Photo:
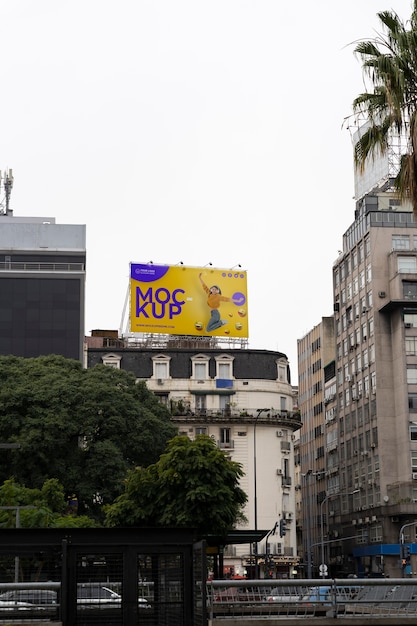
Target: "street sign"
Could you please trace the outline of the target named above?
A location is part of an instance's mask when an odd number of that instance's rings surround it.
[[[320,564],[319,569],[320,574],[322,574],[326,575],[328,571],[328,568],[326,564]]]

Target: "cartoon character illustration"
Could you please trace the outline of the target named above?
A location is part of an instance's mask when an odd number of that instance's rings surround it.
[[[199,278],[203,288],[203,290],[208,294],[207,303],[211,310],[211,315],[206,327],[206,331],[210,332],[219,328],[227,324],[227,320],[222,320],[220,315],[219,308],[221,302],[230,302],[232,299],[228,297],[221,295],[221,290],[216,284],[208,288],[202,277],[202,273],[200,273]]]

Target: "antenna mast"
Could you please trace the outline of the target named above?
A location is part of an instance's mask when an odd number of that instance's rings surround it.
[[[13,176],[12,169],[4,171],[3,176],[0,170],[0,194],[2,185],[3,186],[4,192],[4,199],[0,203],[0,214],[4,214],[9,215],[11,212],[9,208],[10,201],[11,191],[13,187]]]

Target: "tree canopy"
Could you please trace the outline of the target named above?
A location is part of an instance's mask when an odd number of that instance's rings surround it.
[[[239,480],[243,474],[241,465],[228,459],[211,438],[205,435],[199,435],[193,442],[186,436],[177,436],[170,441],[166,452],[162,455],[157,463],[146,468],[140,467],[129,472],[124,493],[117,498],[114,504],[106,508],[106,525],[111,526],[188,527],[197,529],[203,534],[226,534],[242,517],[242,508],[247,500],[246,494],[239,486]]]
[[[15,442],[21,446],[15,450],[0,449],[0,482],[13,476],[17,482],[29,488],[40,488],[48,478],[56,478],[63,486],[66,494],[74,494],[78,500],[80,513],[86,512],[90,515],[99,515],[102,505],[113,501],[123,490],[123,482],[129,469],[154,463],[165,449],[167,441],[178,432],[171,422],[168,411],[147,388],[144,383],[137,383],[133,374],[101,365],[91,369],[83,369],[79,362],[56,356],[25,358],[0,356],[0,441],[4,443]]]
[[[381,24],[382,31],[374,39],[359,42],[355,48],[355,52],[360,58],[365,79],[371,82],[371,89],[359,95],[353,102],[354,115],[359,127],[366,123],[354,150],[355,163],[362,171],[365,166],[367,159],[386,152],[392,142],[392,132],[405,136],[407,145],[401,157],[400,168],[395,184],[402,198],[409,198],[413,207],[414,215],[417,216],[417,127],[416,123],[417,103],[417,0],[414,0],[412,13],[408,22],[402,21],[394,11],[384,11],[377,14]]]
[[[56,479],[50,479],[45,482],[40,489],[31,489],[18,484],[14,479],[8,479],[0,487],[0,528],[17,527],[39,528],[56,527],[96,527],[95,521],[87,516],[77,515],[77,511],[72,502],[66,499],[63,487]]]

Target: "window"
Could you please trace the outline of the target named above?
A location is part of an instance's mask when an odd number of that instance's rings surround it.
[[[417,282],[405,281],[403,281],[403,295],[404,299],[415,300],[417,299]]]
[[[412,324],[410,325],[414,328],[417,327],[417,313],[404,313],[404,323],[407,324]]]
[[[409,408],[411,412],[417,412],[417,394],[414,394],[412,393],[408,395],[408,402]]]
[[[233,357],[227,355],[227,356],[216,357],[216,363],[217,369],[216,378],[224,380],[231,380],[233,377],[233,373],[232,369],[233,363]]]
[[[398,264],[398,273],[417,273],[417,258],[412,256],[398,256],[397,260]]]
[[[170,358],[163,355],[158,355],[152,358],[153,362],[153,378],[160,380],[165,380],[169,378],[169,370]]]
[[[284,411],[287,410],[287,398],[283,396],[281,396],[280,399],[280,410]]]
[[[218,377],[222,379],[230,379],[231,377],[231,363],[219,363],[218,366]]]
[[[410,440],[413,441],[417,441],[417,422],[411,422],[410,425]]]
[[[278,380],[282,382],[287,382],[287,368],[285,365],[279,364],[278,367]]]
[[[392,249],[395,250],[409,250],[410,248],[410,241],[409,236],[403,235],[392,235]]]
[[[407,368],[407,383],[410,384],[417,384],[417,366],[415,365],[408,365]]]
[[[367,236],[364,243],[365,245],[365,256],[369,256],[370,254],[370,240],[369,236]]]
[[[197,413],[205,413],[207,404],[206,401],[206,395],[196,395],[195,398],[195,408]]]
[[[120,369],[120,363],[122,358],[120,355],[112,354],[108,354],[102,357],[102,359],[103,365],[115,368]]]
[[[405,347],[407,356],[408,355],[416,355],[417,353],[417,337],[406,337],[405,342]]]
[[[411,462],[412,470],[413,472],[417,472],[417,451],[415,450],[413,451],[411,451]]]
[[[195,435],[203,435],[207,434],[207,427],[196,427],[195,430]]]
[[[209,377],[209,357],[203,354],[199,354],[191,357],[192,365],[192,379],[200,381],[207,380]]]
[[[220,447],[231,447],[232,442],[231,439],[231,429],[229,428],[220,428],[220,440],[219,438]]]
[[[154,366],[154,377],[157,379],[167,379],[168,377],[168,363],[164,362],[159,362],[161,363],[155,363]]]
[[[207,364],[205,363],[195,363],[194,366],[194,378],[198,380],[203,380],[207,379]]]

